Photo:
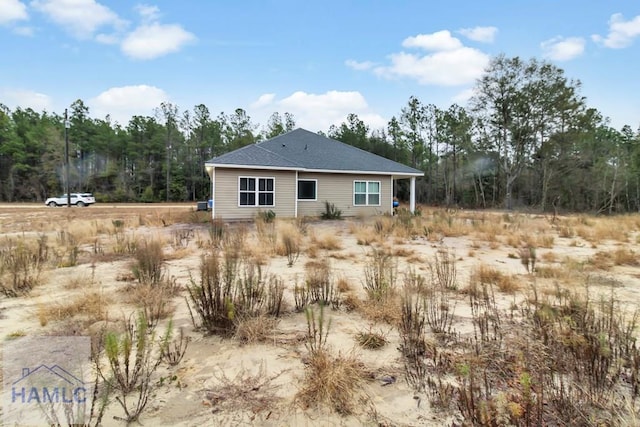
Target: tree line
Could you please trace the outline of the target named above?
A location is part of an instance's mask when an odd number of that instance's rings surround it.
[[[580,94],[581,82],[566,77],[562,69],[545,61],[500,55],[493,58],[474,88],[474,94],[466,107],[455,104],[443,109],[412,96],[385,128],[371,129],[355,114],[349,114],[344,122],[319,133],[424,171],[426,175],[416,181],[418,203],[476,208],[528,207],[543,211],[556,210],[608,213],[640,211],[640,132],[627,125],[618,130]],[[204,169],[205,161],[238,148],[291,131],[296,127],[295,118],[289,113],[273,113],[262,130],[241,107],[230,114],[221,113],[214,117],[204,104],[182,111],[174,103],[162,103],[151,116],[133,116],[126,126],[111,122],[110,118],[94,119],[81,99],[70,105],[67,134],[70,150],[69,185],[72,191],[91,191],[99,201],[112,202],[194,201],[209,199],[210,181]],[[17,108],[12,111],[0,103],[0,201],[41,201],[64,190],[65,138],[64,115]],[[399,198],[407,197],[406,183],[400,182],[397,191]]]

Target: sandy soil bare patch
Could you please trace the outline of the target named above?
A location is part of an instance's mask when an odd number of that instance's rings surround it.
[[[139,420],[146,425],[445,425],[467,422],[483,410],[471,406],[465,393],[477,393],[469,383],[473,371],[468,352],[523,339],[512,332],[534,311],[548,303],[549,315],[563,307],[560,299],[587,292],[593,301],[614,296],[621,311],[633,315],[640,290],[636,221],[620,220],[618,234],[604,233],[602,228],[616,226],[615,218],[591,218],[561,217],[554,221],[544,216],[513,213],[448,211],[423,208],[421,217],[328,221],[310,220],[303,225],[277,218],[270,238],[251,223],[224,224],[222,230],[213,229],[206,213],[195,212],[192,205],[93,206],[85,209],[1,205],[0,210],[0,252],[12,243],[45,250],[31,290],[12,296],[0,296],[0,340],[5,341],[33,335],[96,334],[106,326],[117,331],[124,318],[144,307],[144,300],[163,305],[157,328],[160,333],[170,320],[175,332],[181,329],[190,342],[178,366],[160,365],[151,380],[153,392]],[[257,276],[265,287],[282,284],[282,303],[272,322],[239,324],[243,318],[230,316],[228,335],[202,328],[190,292],[201,282],[205,257],[216,252],[222,270],[236,244],[239,263],[236,279],[241,293]],[[525,390],[526,377],[535,373],[539,362],[514,353],[507,379],[499,376],[487,360],[476,365],[496,376],[493,396],[482,385],[479,394],[488,404],[485,416],[503,420],[495,425],[524,425],[524,416],[552,416],[535,410],[538,383]],[[152,295],[154,283],[141,286],[139,251],[151,238],[162,245],[162,265],[153,280],[171,285],[170,294]],[[325,301],[326,341],[319,343],[326,353],[316,358],[310,348],[309,306],[317,315],[318,301]],[[417,355],[409,355],[407,332],[401,324],[415,305],[426,317]],[[332,383],[342,402],[314,402],[309,396]],[[331,377],[330,366],[341,367],[335,375],[356,375],[352,390]],[[119,408],[112,400],[103,420],[106,425],[116,424]],[[327,384],[309,384],[309,372],[321,368]],[[373,333],[380,339],[377,348],[362,346],[363,337]],[[298,239],[295,246],[281,244],[283,232]],[[593,227],[593,234],[582,229],[580,234],[567,231],[568,227]],[[4,287],[12,274],[6,267],[2,273]],[[263,297],[244,295],[244,305]],[[76,303],[86,303],[86,309],[71,311]],[[616,393],[634,385],[617,384]],[[230,241],[241,232],[242,242]],[[235,305],[234,314],[241,314],[241,305]],[[416,383],[433,379],[441,383]],[[299,250],[295,257],[286,251]],[[383,317],[384,310],[396,310]],[[478,352],[476,360],[487,356]]]

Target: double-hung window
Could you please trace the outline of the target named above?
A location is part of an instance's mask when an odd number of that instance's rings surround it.
[[[241,177],[239,179],[239,206],[274,206],[275,194],[274,178]]]
[[[380,181],[354,181],[354,205],[359,206],[380,206]]]

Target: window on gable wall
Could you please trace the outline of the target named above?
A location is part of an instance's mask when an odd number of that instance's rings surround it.
[[[354,205],[359,206],[380,206],[380,181],[354,181]]]
[[[274,178],[242,177],[239,178],[239,206],[274,206],[275,192]]]

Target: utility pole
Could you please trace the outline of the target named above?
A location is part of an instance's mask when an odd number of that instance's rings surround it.
[[[70,122],[68,119],[68,112],[65,108],[64,119],[64,128],[65,150],[65,189],[67,197],[67,207],[69,208],[71,207],[70,184],[70,174],[69,155],[69,151],[68,130],[70,127]]]

